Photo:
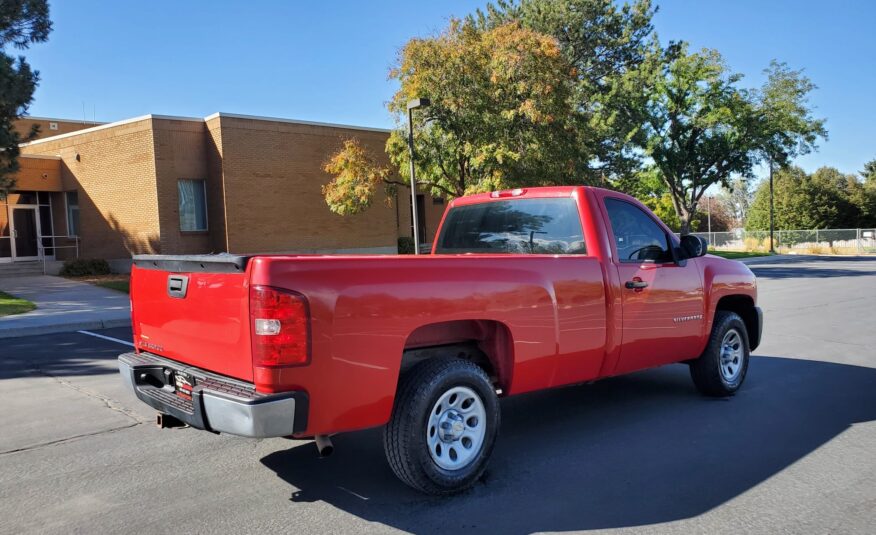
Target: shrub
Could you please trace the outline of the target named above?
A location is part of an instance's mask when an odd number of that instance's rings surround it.
[[[398,254],[414,254],[414,243],[413,238],[409,237],[399,237],[398,240]]]
[[[102,275],[106,275],[111,273],[110,267],[106,260],[102,259],[72,259],[64,262],[63,266],[60,272],[61,276],[76,277]]]
[[[763,252],[769,250],[769,237],[762,240],[755,237],[746,237],[744,240],[744,250],[752,252]]]

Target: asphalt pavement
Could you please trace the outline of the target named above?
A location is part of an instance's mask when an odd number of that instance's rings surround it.
[[[602,529],[629,533],[873,533],[876,523],[876,289],[876,258],[781,259],[752,266],[759,278],[760,303],[765,311],[765,338],[752,359],[746,384],[736,397],[726,400],[705,399],[696,393],[683,364],[582,385],[502,400],[502,429],[487,476],[473,490],[456,497],[440,499],[419,495],[394,478],[384,459],[378,429],[336,436],[334,456],[319,460],[312,442],[275,439],[257,441],[184,429],[157,430],[153,411],[125,391],[115,369],[115,356],[129,348],[130,330],[118,329],[61,334],[0,340],[0,533],[216,533],[378,533],[382,532],[521,533]]]

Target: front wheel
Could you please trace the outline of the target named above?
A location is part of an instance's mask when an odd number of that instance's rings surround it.
[[[497,436],[500,418],[498,401],[495,390],[485,372],[473,362],[455,358],[439,358],[427,360],[415,366],[401,378],[391,418],[384,431],[384,446],[387,459],[393,471],[403,482],[422,492],[437,495],[453,494],[471,487],[483,474]]]
[[[715,316],[712,330],[707,347],[701,356],[690,364],[690,370],[693,381],[700,392],[708,396],[721,397],[731,396],[740,388],[746,376],[750,357],[747,331],[744,321],[736,313],[719,310]]]

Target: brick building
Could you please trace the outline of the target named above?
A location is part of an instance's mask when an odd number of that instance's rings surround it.
[[[354,137],[382,158],[388,130],[226,114],[220,113],[201,119],[151,115],[105,124],[26,118],[17,126],[24,132],[35,122],[40,124],[40,138],[23,145],[16,187],[0,205],[0,263],[37,259],[60,260],[76,256],[111,260],[121,269],[134,253],[186,254],[215,252],[396,253],[398,238],[411,235],[409,191],[402,188],[390,204],[380,197],[362,214],[341,217],[328,211],[320,188],[332,178],[322,170],[324,162],[348,138]],[[441,201],[419,197],[423,241],[431,241],[444,208]]]

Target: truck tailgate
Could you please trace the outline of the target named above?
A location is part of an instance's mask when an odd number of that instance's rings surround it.
[[[158,255],[135,255],[131,278],[132,316],[135,344],[138,349],[213,372],[249,382],[253,381],[249,323],[248,282],[246,270],[247,257],[228,255],[162,256]]]

